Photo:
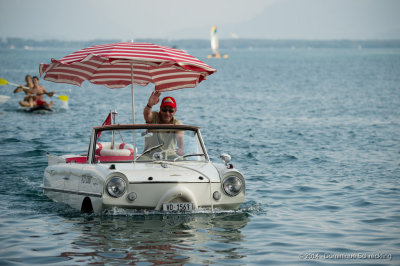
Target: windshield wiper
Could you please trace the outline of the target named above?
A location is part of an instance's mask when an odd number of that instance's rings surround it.
[[[136,158],[137,161],[141,156],[142,156],[147,153],[156,149],[162,146],[163,146],[163,144],[159,144],[159,145],[154,146],[150,148],[149,148],[142,153],[141,155]]]

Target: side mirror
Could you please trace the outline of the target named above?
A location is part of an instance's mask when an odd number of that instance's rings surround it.
[[[231,160],[231,156],[228,154],[221,154],[220,157],[224,162],[227,167],[228,165],[228,164]]]

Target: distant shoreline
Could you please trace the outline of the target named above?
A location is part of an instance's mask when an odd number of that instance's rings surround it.
[[[396,40],[289,40],[253,39],[220,39],[220,49],[276,48],[288,47],[303,48],[400,48],[400,39]],[[74,48],[78,49],[95,45],[125,41],[130,41],[128,40],[104,39],[84,41],[49,40],[40,40],[42,41],[20,38],[4,38],[0,40],[0,49],[23,49],[46,48]],[[178,39],[174,40],[162,39],[137,39],[134,41],[143,42],[149,42],[181,49],[209,49],[210,45],[210,41],[207,39]]]

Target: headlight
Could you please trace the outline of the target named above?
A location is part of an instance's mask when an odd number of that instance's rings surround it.
[[[223,180],[223,189],[228,196],[233,196],[231,197],[238,195],[241,191],[243,186],[243,182],[242,179],[237,176],[232,175],[227,177]]]
[[[126,189],[126,184],[124,180],[120,177],[116,176],[112,177],[111,177],[107,183],[106,187],[107,191],[110,196],[118,198],[124,194]]]

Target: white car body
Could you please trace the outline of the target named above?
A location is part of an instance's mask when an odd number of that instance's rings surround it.
[[[65,203],[74,208],[86,212],[99,212],[116,207],[126,209],[143,209],[159,211],[190,211],[203,208],[236,210],[243,202],[245,198],[245,181],[243,175],[229,163],[230,155],[221,156],[226,164],[215,164],[210,161],[198,127],[182,125],[163,125],[149,124],[141,125],[133,124],[131,125],[110,125],[93,128],[88,153],[84,155],[68,155],[58,156],[47,154],[49,165],[45,170],[43,180],[43,186],[44,194],[55,201]],[[177,154],[178,145],[184,145],[184,154]],[[122,142],[115,141],[120,135]],[[125,143],[128,139],[130,144]]]

